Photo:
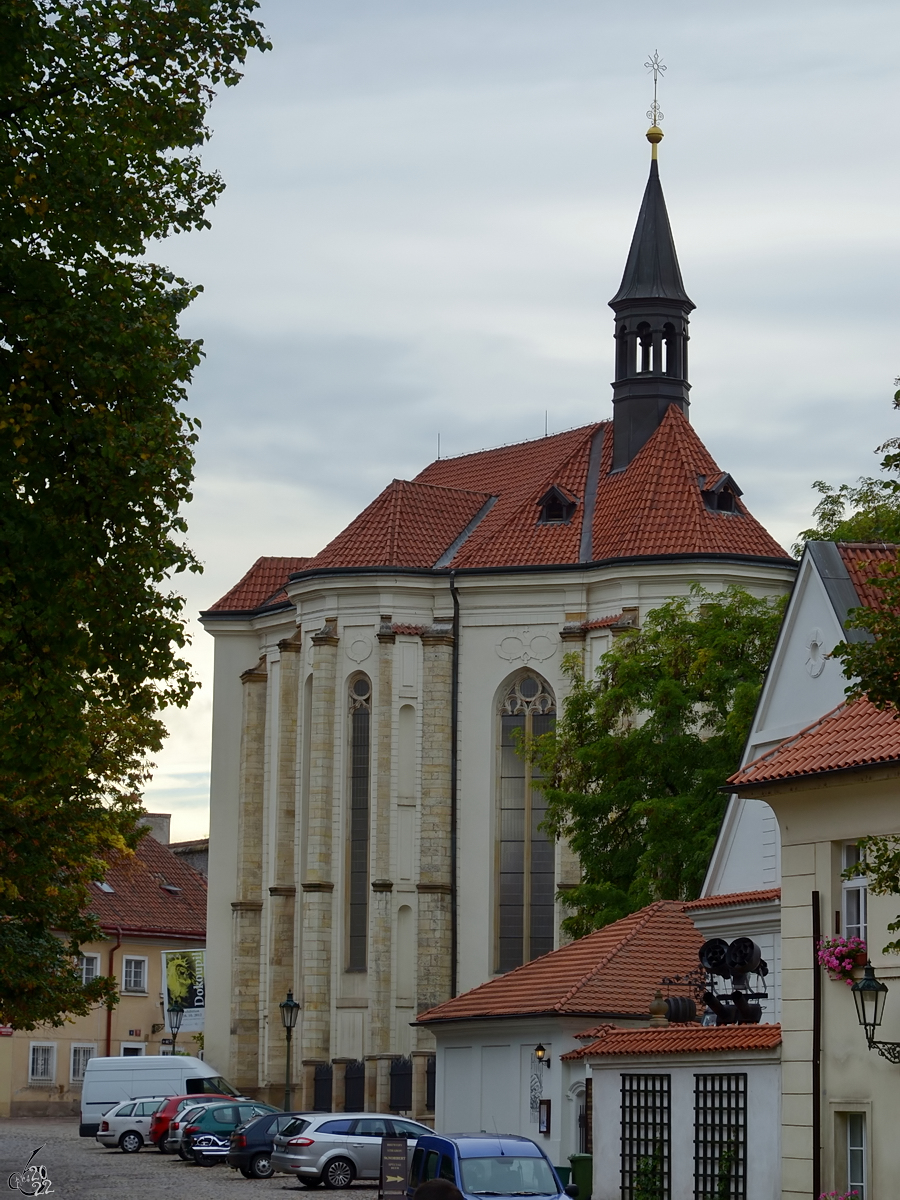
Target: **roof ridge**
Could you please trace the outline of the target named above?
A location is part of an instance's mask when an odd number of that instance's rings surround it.
[[[663,905],[673,902],[667,901],[657,901],[648,906],[641,920],[634,925],[615,945],[604,958],[599,961],[579,980],[568,991],[554,1006],[554,1010],[559,1010],[594,976],[609,963],[613,956],[629,943],[632,939],[660,909]],[[602,928],[596,932],[603,932]]]

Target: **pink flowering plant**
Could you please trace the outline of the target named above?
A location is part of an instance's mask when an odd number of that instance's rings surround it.
[[[819,964],[827,969],[831,977],[836,980],[842,980],[852,987],[854,979],[853,971],[859,964],[859,957],[868,955],[865,941],[857,936],[848,938],[838,935],[833,937],[820,939],[817,948],[817,956]],[[844,1198],[835,1193],[836,1200],[844,1200]]]

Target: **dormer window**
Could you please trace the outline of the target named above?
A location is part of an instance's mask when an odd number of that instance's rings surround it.
[[[540,512],[538,519],[538,524],[566,524],[571,521],[578,503],[578,498],[562,486],[554,484],[538,501]]]
[[[729,473],[722,473],[716,478],[698,477],[698,481],[705,506],[711,511],[723,513],[740,514],[737,498],[743,493]]]

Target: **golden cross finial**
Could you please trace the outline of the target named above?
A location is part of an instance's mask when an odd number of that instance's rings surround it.
[[[659,77],[664,74],[667,68],[661,60],[657,49],[645,64],[645,68],[652,73],[654,86],[652,107],[647,111],[647,116],[651,121],[651,126],[646,135],[652,146],[652,159],[657,159],[657,147],[663,136],[659,124],[664,119],[664,115],[658,103],[657,92]]]

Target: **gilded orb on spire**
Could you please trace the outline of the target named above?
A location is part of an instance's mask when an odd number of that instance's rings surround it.
[[[667,68],[661,60],[657,49],[644,65],[653,76],[654,87],[652,104],[646,115],[651,120],[651,128],[647,131],[646,136],[652,147],[652,159],[657,159],[657,148],[664,135],[659,123],[664,119],[664,115],[658,103],[657,92],[659,78],[664,74]]]

